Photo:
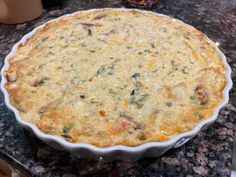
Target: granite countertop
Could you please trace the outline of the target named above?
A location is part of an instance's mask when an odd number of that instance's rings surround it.
[[[195,138],[183,146],[177,149],[171,150],[162,156],[157,158],[148,158],[142,159],[137,162],[127,163],[123,162],[103,163],[88,159],[79,160],[66,152],[56,151],[19,126],[16,121],[13,112],[6,108],[4,101],[3,94],[0,92],[0,158],[4,159],[29,176],[58,177],[60,176],[65,177],[88,176],[105,177],[128,176],[132,177],[141,176],[147,176],[164,177],[168,176],[179,177],[185,176],[190,177],[194,176],[196,177],[201,176],[226,177],[230,175],[233,139],[234,131],[233,126],[236,116],[236,90],[232,89],[230,95],[230,103],[221,111],[217,122],[201,133]],[[204,0],[162,0],[154,11],[174,17],[194,26],[208,35],[212,40],[220,43],[220,49],[224,52],[233,71],[232,77],[234,82],[236,81],[236,0],[212,0],[208,1]],[[121,0],[81,0],[77,1],[71,0],[66,0],[62,6],[52,9],[45,10],[41,17],[31,22],[17,25],[0,25],[0,64],[3,65],[4,57],[7,55],[11,48],[22,36],[41,24],[49,20],[62,15],[84,9],[108,7],[122,7]]]

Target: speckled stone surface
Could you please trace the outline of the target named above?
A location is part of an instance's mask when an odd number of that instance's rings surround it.
[[[168,176],[179,177],[198,177],[202,176],[213,177],[226,177],[230,175],[233,137],[234,131],[233,127],[236,117],[236,90],[232,89],[230,95],[230,103],[222,110],[216,123],[200,134],[195,138],[180,148],[170,151],[158,158],[149,158],[143,159],[137,162],[129,163],[120,162],[106,163],[97,162],[92,160],[78,160],[66,152],[60,152],[53,149],[48,146],[23,129],[18,125],[12,112],[6,108],[2,93],[0,93],[0,157],[6,160],[22,171],[30,176],[55,177],[70,177],[85,176],[108,177],[125,176],[130,177],[143,176],[164,177]],[[234,82],[236,81],[236,0],[162,0],[154,11],[174,17],[194,26],[208,35],[213,41],[217,41],[221,44],[220,49],[224,52],[233,71],[232,77]],[[79,10],[86,9],[108,7],[122,7],[121,0],[66,0],[62,7],[54,9],[45,10],[41,17],[31,22],[17,25],[0,25],[0,64],[2,65],[5,57],[12,47],[22,36],[41,24],[56,17]]]

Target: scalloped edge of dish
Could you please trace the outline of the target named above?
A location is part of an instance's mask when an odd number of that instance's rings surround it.
[[[75,155],[80,158],[92,158],[97,160],[106,161],[113,161],[117,160],[128,161],[134,161],[139,159],[143,157],[156,157],[161,155],[171,148],[178,148],[197,135],[202,129],[207,127],[216,121],[219,113],[220,109],[228,103],[229,99],[229,92],[232,87],[231,73],[231,69],[227,61],[225,56],[219,49],[216,43],[212,41],[207,37],[208,41],[214,45],[219,56],[221,56],[224,65],[227,71],[225,75],[227,80],[227,84],[223,91],[223,102],[218,105],[214,111],[212,116],[202,121],[190,131],[182,133],[172,138],[167,141],[161,142],[148,142],[138,146],[131,147],[122,145],[118,145],[107,147],[97,147],[93,145],[89,144],[79,143],[71,143],[58,136],[54,135],[49,135],[44,133],[38,129],[35,125],[25,121],[21,118],[19,113],[17,109],[10,103],[9,99],[9,95],[7,91],[4,86],[7,82],[4,73],[9,67],[9,59],[13,57],[15,54],[20,43],[21,44],[25,45],[28,39],[34,35],[38,31],[36,30],[43,28],[47,24],[59,20],[64,17],[71,16],[75,15],[79,13],[84,13],[94,11],[110,10],[123,11],[141,11],[146,13],[150,13],[159,16],[164,16],[180,22],[191,27],[192,28],[197,29],[181,21],[170,17],[166,15],[161,14],[149,11],[145,11],[136,9],[114,8],[103,8],[101,9],[94,9],[79,11],[69,14],[64,15],[55,19],[49,21],[37,27],[33,30],[27,34],[22,37],[21,40],[14,45],[11,51],[6,57],[1,72],[1,89],[4,95],[5,103],[8,108],[14,112],[16,119],[19,124],[25,128],[30,130],[40,139],[45,142],[49,145],[57,149],[69,151]]]

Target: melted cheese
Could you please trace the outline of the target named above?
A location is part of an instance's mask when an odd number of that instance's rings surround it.
[[[48,24],[43,28],[38,30],[34,36],[28,40],[25,45],[19,47],[16,54],[10,61],[10,67],[6,73],[8,82],[5,86],[9,93],[11,102],[19,111],[22,119],[37,125],[43,132],[64,137],[67,141],[87,143],[102,147],[117,145],[135,146],[149,141],[165,141],[178,134],[190,130],[202,120],[211,116],[215,108],[222,100],[222,92],[226,82],[224,66],[214,47],[207,39],[205,35],[193,28],[180,22],[167,17],[157,16],[153,14],[137,11],[100,10],[92,12],[85,12],[69,17],[64,17],[59,20]]]

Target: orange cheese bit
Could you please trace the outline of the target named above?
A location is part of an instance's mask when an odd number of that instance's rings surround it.
[[[78,45],[74,45],[73,47],[78,48],[80,48],[80,44],[76,44]]]
[[[57,71],[62,69],[62,66],[58,66],[56,69]]]
[[[161,135],[157,137],[157,141],[160,141],[161,142],[169,140],[169,137],[165,135]]]
[[[98,33],[104,33],[106,31],[104,29],[98,28],[94,30]]]
[[[42,132],[46,133],[46,131],[48,127],[47,125],[40,123],[36,123],[36,125]]]
[[[128,104],[129,104],[127,100],[125,100],[124,103],[124,108],[127,109],[128,109]]]
[[[146,87],[145,86],[145,84],[141,83],[140,86],[142,88]]]
[[[156,63],[156,61],[154,60],[152,60],[147,63],[147,68],[150,70],[153,68]]]
[[[105,117],[106,116],[106,112],[104,110],[100,110],[102,111],[99,111],[99,115],[102,117]]]
[[[109,123],[106,125],[106,129],[108,133],[110,136],[114,136],[120,134],[122,132],[122,128],[119,126],[115,125],[111,123]]]
[[[65,138],[65,140],[71,143],[75,143],[80,141],[79,140],[77,137],[77,139],[71,138]]]
[[[120,44],[120,41],[114,38],[113,37],[110,41],[111,44]]]

